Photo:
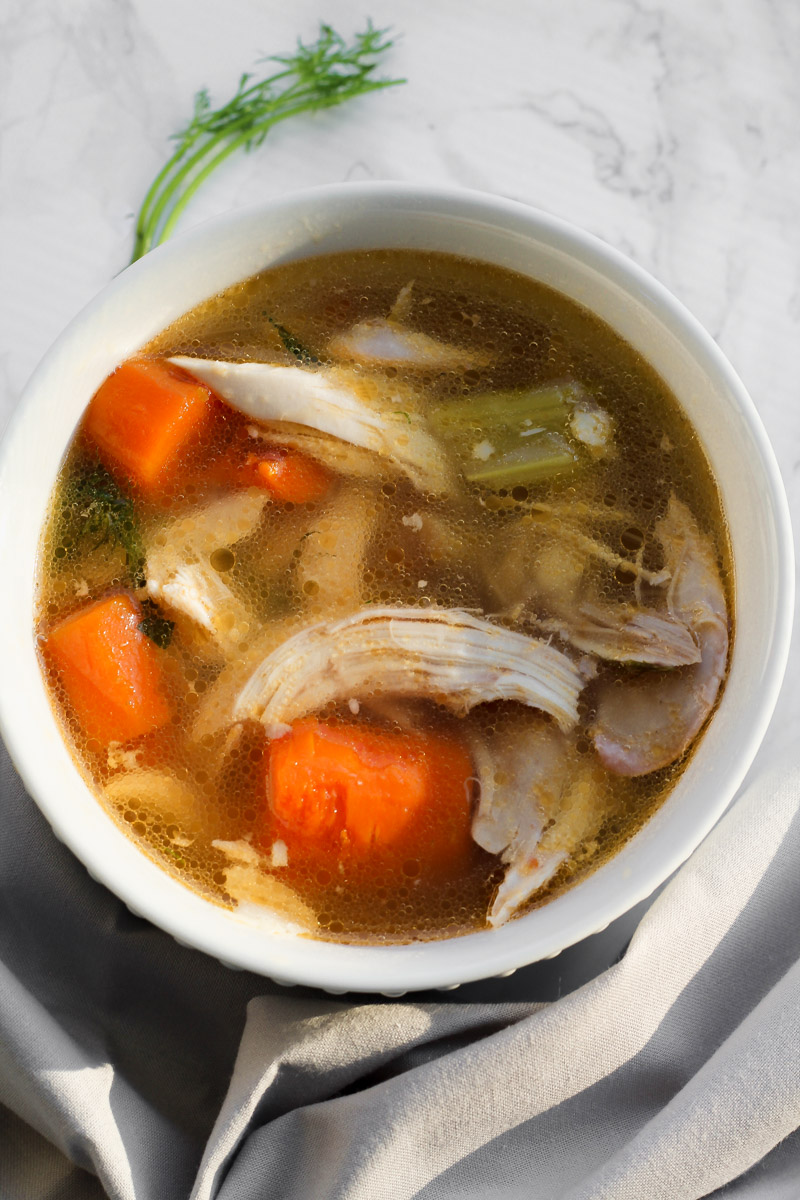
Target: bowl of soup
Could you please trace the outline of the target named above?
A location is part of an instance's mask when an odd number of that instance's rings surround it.
[[[712,340],[659,284],[597,239],[520,204],[470,192],[373,183],[320,188],[214,220],[125,270],[69,327],[33,376],[4,443],[0,480],[3,552],[20,584],[6,604],[0,708],[4,736],[23,779],[60,839],[131,908],[190,946],[285,983],[394,994],[508,973],[595,933],[645,897],[687,857],[729,804],[765,733],[787,658],[794,572],[786,502],[773,456],[751,400]]]

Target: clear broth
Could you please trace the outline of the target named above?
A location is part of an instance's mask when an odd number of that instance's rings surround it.
[[[433,337],[483,351],[495,365],[477,370],[414,373],[414,384],[436,405],[468,394],[579,379],[615,421],[618,452],[540,485],[491,494],[471,486],[454,502],[423,496],[399,476],[352,485],[371,524],[368,556],[357,590],[363,604],[459,607],[494,615],[510,601],[485,564],[515,522],[526,516],[534,528],[548,505],[551,533],[583,508],[588,513],[584,532],[632,562],[636,554],[632,526],[644,539],[644,566],[660,566],[653,530],[673,493],[687,504],[702,529],[714,539],[730,600],[729,546],[715,483],[696,435],[664,383],[641,357],[596,317],[547,287],[497,267],[439,254],[389,250],[325,256],[275,267],[197,306],[142,350],[145,357],[187,355],[234,361],[292,362],[273,321],[319,353],[332,337],[364,318],[386,315],[402,287],[413,279],[413,325]],[[263,839],[265,799],[263,740],[259,729],[244,727],[232,741],[228,730],[195,740],[186,734],[222,668],[179,622],[168,650],[174,718],[168,727],[111,752],[86,738],[69,711],[57,678],[50,672],[53,697],[76,761],[115,820],[165,870],[219,904],[236,903],[226,890],[226,855],[211,843]],[[344,876],[310,860],[292,863],[291,886],[317,917],[319,937],[361,943],[450,937],[481,927],[503,871],[496,858],[475,846],[470,863],[449,879],[416,876],[407,857],[351,865]],[[325,505],[270,505],[260,528],[222,562],[226,580],[253,615],[254,628],[241,644],[245,655],[259,626],[303,614],[309,624],[342,615],[341,598],[298,576],[298,545],[313,532]],[[63,541],[65,510],[69,518],[69,481],[92,454],[80,428],[64,462],[40,552],[38,623],[43,631],[86,600],[126,585],[124,555],[104,543],[80,560]],[[637,779],[613,777],[604,785],[607,814],[595,836],[585,840],[522,911],[546,902],[613,855],[664,801],[694,747],[677,763]],[[143,796],[110,805],[103,789],[119,770],[135,763],[137,769],[167,769],[195,795],[191,840]],[[519,719],[519,705],[496,703],[479,706],[467,719],[486,733]],[[623,568],[596,570],[601,596],[615,602],[633,599],[633,579]],[[135,499],[145,543],[157,539],[165,508]],[[418,708],[428,727],[458,733],[462,722],[430,703]],[[190,487],[176,492],[169,509],[170,521],[200,502],[201,490]],[[421,512],[440,530],[440,540],[420,538],[413,522]],[[594,712],[592,684],[580,700],[581,723],[588,728]],[[343,706],[323,715],[346,724],[353,717]],[[589,738],[578,736],[576,754],[594,756]],[[602,664],[601,676],[631,669]],[[387,371],[388,386],[403,383],[401,374]]]

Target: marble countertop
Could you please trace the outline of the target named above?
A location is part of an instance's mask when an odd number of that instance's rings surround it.
[[[461,0],[374,0],[369,11],[376,26],[393,26],[399,37],[385,68],[408,79],[407,84],[334,111],[280,126],[257,152],[230,160],[185,213],[182,229],[229,208],[315,184],[352,179],[385,179],[461,185],[501,194],[557,214],[607,240],[657,277],[699,318],[731,360],[753,397],[777,453],[797,525],[800,515],[800,6],[753,0],[720,0],[712,6],[684,0],[645,5],[636,0],[501,0],[468,9]],[[224,7],[209,0],[5,0],[0,23],[0,417],[6,421],[36,363],[62,328],[129,259],[134,213],[202,85],[221,101],[258,57],[291,48],[297,36],[313,38],[321,10],[316,1],[229,0]],[[793,747],[800,714],[797,649],[760,760]],[[364,27],[364,9],[352,0],[326,0],[323,16],[345,35]]]

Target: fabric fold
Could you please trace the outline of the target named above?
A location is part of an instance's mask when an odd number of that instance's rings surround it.
[[[63,847],[51,845],[46,859],[34,853],[50,836],[6,761],[3,768],[7,826],[0,891],[5,916],[0,964],[0,1102],[91,1175],[84,1198],[96,1197],[95,1178],[112,1200],[375,1200],[518,1200],[691,1200],[720,1192],[754,1200],[773,1170],[779,1197],[794,1164],[800,1177],[800,1128],[800,770],[793,765],[758,777],[651,906],[621,960],[556,1002],[463,1003],[456,991],[440,1002],[333,999],[307,989],[286,989],[190,952],[126,911],[88,876]],[[33,959],[24,951],[34,927],[49,932]],[[28,871],[7,847],[30,848]]]
[[[192,1166],[191,1148],[160,1112],[141,1098],[108,1060],[80,1046],[18,981],[0,963],[0,1100],[57,1148],[74,1164],[96,1175],[108,1195],[123,1200],[160,1200],[177,1181],[186,1181]],[[170,1149],[169,1163],[158,1148]]]
[[[779,977],[770,996],[770,969],[754,970],[753,958],[785,967],[800,950],[775,914],[797,909],[800,887],[794,877],[800,841],[798,776],[773,773],[752,787],[677,876],[645,917],[624,960],[578,991],[475,1043],[360,1092],[309,1103],[260,1124],[258,1112],[224,1173],[219,1190],[195,1194],[247,1200],[262,1188],[286,1198],[454,1197],[499,1156],[519,1165],[517,1180],[498,1196],[516,1196],[515,1187],[528,1177],[526,1195],[587,1200],[596,1196],[666,1197],[690,1169],[698,1198],[732,1177],[731,1162],[745,1170],[797,1124],[792,1058],[784,1064],[780,1088],[762,1087],[758,1098],[732,1084],[746,1065],[757,1071],[758,1049],[779,1012],[791,1023],[791,980]],[[699,1139],[721,1137],[728,1110],[740,1128],[750,1115],[759,1132],[739,1142],[735,1158],[726,1152],[724,1138],[712,1157],[689,1149]],[[343,1040],[343,1025],[366,1030],[373,1015],[367,1006],[329,1016]],[[555,1155],[554,1128],[567,1135],[572,1153]],[[749,1022],[761,1032],[745,1053],[739,1043]],[[316,1049],[319,1074],[328,1068],[322,1043]],[[658,1137],[645,1132],[652,1121]],[[679,1135],[691,1126],[693,1139]]]

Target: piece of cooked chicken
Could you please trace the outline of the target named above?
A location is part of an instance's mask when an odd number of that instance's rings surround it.
[[[525,724],[506,731],[489,745],[480,737],[473,739],[472,748],[480,794],[478,807],[472,823],[472,836],[479,846],[501,858],[507,869],[488,916],[489,923],[494,926],[502,924],[552,875],[563,860],[564,855],[541,856],[539,850],[544,824],[555,812],[568,775],[567,741],[555,726],[544,724]]]
[[[566,620],[556,618],[540,621],[540,627],[558,634],[577,648],[608,661],[637,663],[668,668],[692,664],[700,660],[700,650],[686,624],[672,615],[628,604],[610,604],[606,607],[586,602],[576,606],[575,612]]]
[[[327,352],[334,358],[358,363],[370,367],[398,367],[412,370],[435,371],[463,371],[488,366],[491,357],[483,351],[444,342],[420,331],[409,329],[405,323],[412,307],[413,281],[403,287],[387,317],[367,318],[333,337],[327,347]]]
[[[620,684],[610,679],[599,689],[596,722],[591,733],[600,759],[609,770],[627,776],[645,775],[675,761],[683,754],[702,727],[715,704],[727,665],[729,642],[727,604],[715,548],[710,536],[702,532],[687,506],[672,495],[666,515],[656,524],[656,535],[664,548],[665,560],[672,577],[666,603],[669,615],[687,626],[699,649],[698,661],[673,672],[648,672]]]
[[[455,490],[455,478],[445,456],[414,408],[408,390],[393,382],[389,388],[354,372],[322,367],[314,369],[254,362],[234,363],[179,356],[168,360],[203,382],[234,407],[260,422],[285,422],[314,429],[366,449],[395,464],[420,491],[447,495]]]
[[[461,715],[478,704],[495,700],[512,700],[548,711],[565,730],[577,723],[577,698],[585,682],[569,658],[544,642],[516,633],[459,609],[384,608],[364,610],[334,622],[324,622],[304,629],[268,655],[241,690],[230,715],[231,722],[248,718],[260,720],[268,728],[281,727],[336,700],[363,699],[382,694],[426,697]]]
[[[267,502],[265,492],[250,488],[212,501],[203,507],[177,519],[159,533],[147,549],[146,573],[148,594],[156,601],[180,613],[200,628],[226,653],[237,648],[250,625],[250,614],[213,565],[212,556],[217,549],[228,549],[255,530]]]
[[[487,355],[459,346],[442,342],[424,333],[407,329],[389,318],[370,318],[359,322],[350,329],[332,339],[326,349],[335,358],[362,363],[369,366],[392,366],[435,371],[456,370],[463,371],[486,366],[490,360]]]
[[[297,548],[297,583],[306,611],[319,617],[351,613],[363,607],[365,601],[364,566],[365,555],[376,524],[378,511],[375,493],[364,485],[345,484],[315,517],[313,525]]]
[[[211,845],[228,859],[223,869],[226,893],[236,902],[238,912],[251,922],[272,933],[295,935],[312,932],[319,926],[312,909],[285,880],[276,877],[270,870],[275,856],[265,857],[246,841],[230,842],[216,840]]]
[[[599,766],[592,761],[575,764],[567,738],[554,725],[527,723],[506,731],[489,744],[482,739],[473,739],[472,750],[481,795],[471,830],[475,841],[490,853],[497,854],[507,869],[487,916],[493,928],[503,924],[554,875],[561,865],[588,840],[597,834],[610,809]]]

